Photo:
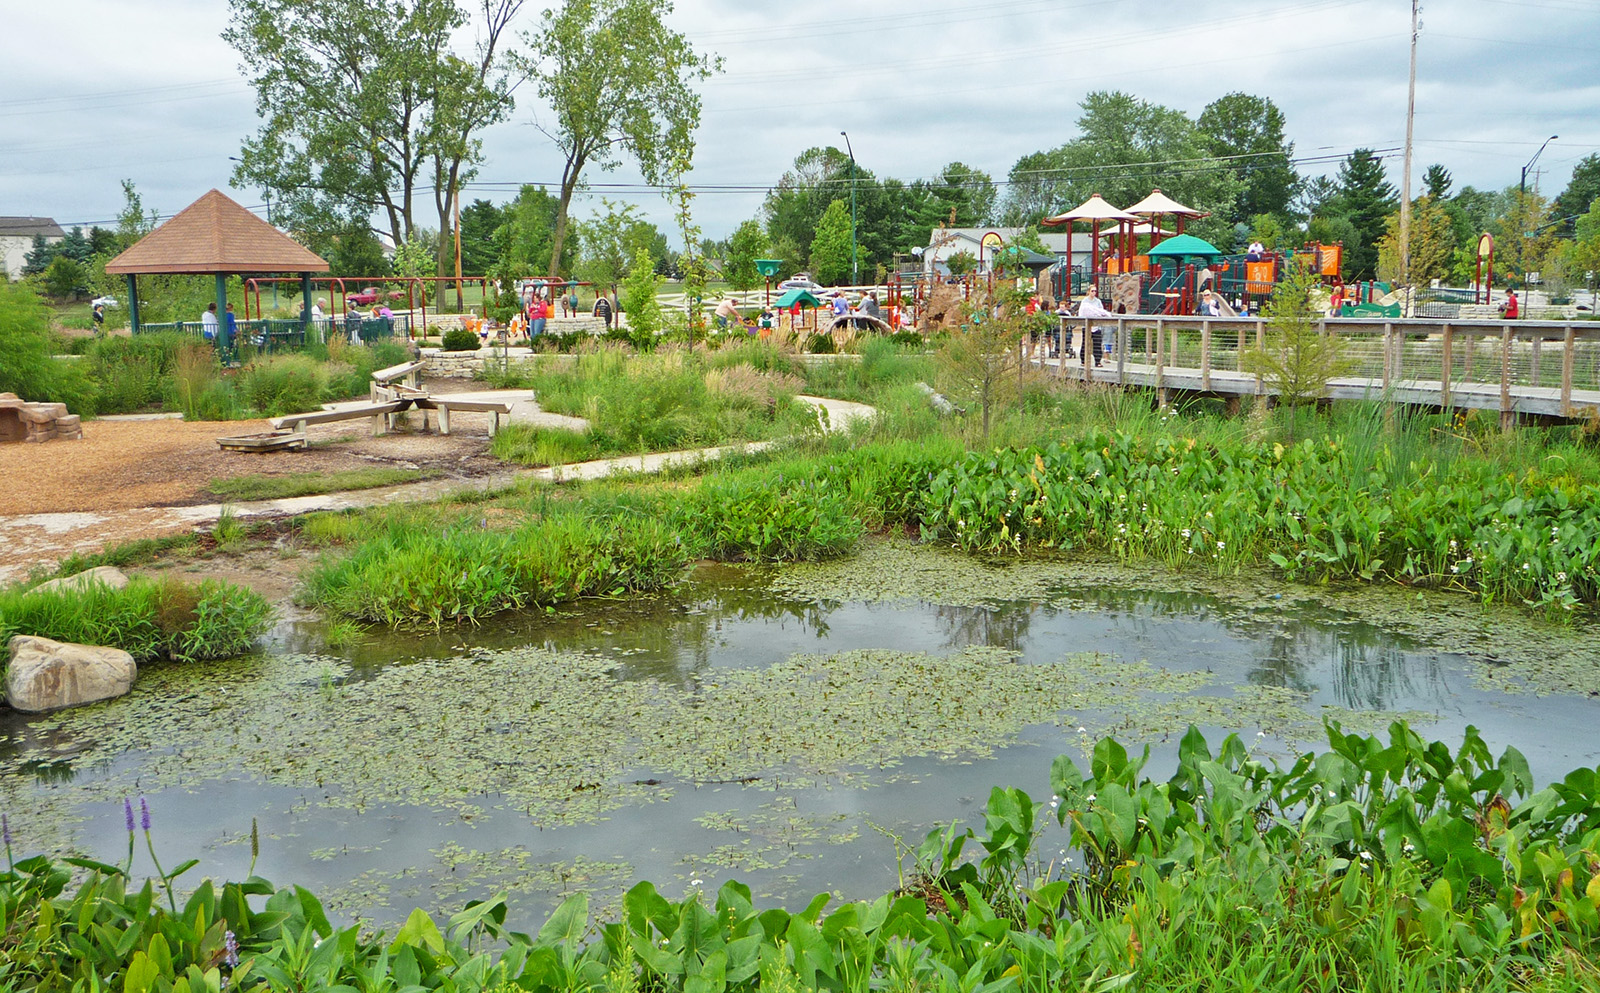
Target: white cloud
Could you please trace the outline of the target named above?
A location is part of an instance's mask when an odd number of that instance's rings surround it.
[[[1407,0],[1286,0],[1274,6],[1206,4],[1168,0],[1037,0],[763,3],[683,0],[672,19],[702,49],[724,55],[727,72],[704,87],[705,107],[693,181],[706,187],[758,187],[702,192],[695,207],[705,233],[720,236],[759,210],[763,192],[806,146],[832,143],[847,128],[861,165],[880,176],[924,177],[957,158],[1002,178],[1018,156],[1071,139],[1082,95],[1093,89],[1118,89],[1195,114],[1230,90],[1269,96],[1283,109],[1299,154],[1397,146],[1404,138],[1409,12]],[[120,209],[120,178],[134,179],[150,205],[170,214],[213,186],[224,187],[241,140],[257,128],[252,93],[239,74],[238,57],[219,39],[228,15],[223,0],[59,0],[8,12],[7,56],[0,73],[0,213],[51,215],[64,222],[107,222]],[[1589,0],[1428,0],[1419,58],[1416,177],[1428,163],[1443,162],[1459,184],[1495,189],[1516,182],[1522,166],[1550,133],[1562,135],[1540,158],[1539,186],[1548,196],[1561,191],[1575,161],[1600,148],[1600,88],[1589,38],[1600,36],[1600,5]],[[561,158],[530,122],[539,111],[526,88],[513,119],[484,135],[488,157],[472,195],[503,199],[517,182],[556,182]],[[589,176],[596,193],[639,202],[663,228],[671,224],[667,206],[649,192],[607,192],[601,184],[638,182],[627,167]],[[1385,157],[1397,186],[1400,157]],[[255,202],[257,191],[234,191],[243,202]]]

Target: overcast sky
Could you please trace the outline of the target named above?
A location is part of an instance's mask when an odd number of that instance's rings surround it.
[[[721,237],[760,210],[763,195],[804,148],[850,140],[863,169],[908,180],[930,175],[957,159],[1002,179],[1018,157],[1072,139],[1082,96],[1093,89],[1119,89],[1197,116],[1209,101],[1234,90],[1270,97],[1284,111],[1298,157],[1341,156],[1360,146],[1379,149],[1398,189],[1405,127],[1410,0],[1280,0],[1276,3],[1208,3],[1201,0],[681,0],[670,22],[701,50],[723,56],[726,72],[703,85],[704,111],[692,183],[753,189],[703,190],[694,209],[706,235]],[[260,190],[227,190],[231,156],[259,123],[236,54],[219,39],[228,17],[226,0],[4,0],[4,57],[0,61],[0,215],[50,215],[64,225],[111,222],[121,206],[120,179],[133,179],[149,206],[169,215],[216,186],[259,211]],[[1414,188],[1429,163],[1443,162],[1460,185],[1497,189],[1513,184],[1545,138],[1557,134],[1528,180],[1549,197],[1562,191],[1577,160],[1600,149],[1600,0],[1426,0],[1419,53]],[[505,201],[522,182],[557,184],[561,157],[530,123],[545,111],[526,87],[511,121],[484,133],[487,159],[467,196]],[[637,203],[669,231],[670,211],[656,193],[602,191],[597,184],[638,182],[627,168],[588,176],[600,194]],[[1336,160],[1302,164],[1308,174],[1334,171]],[[546,1],[533,0],[523,20],[532,26]]]

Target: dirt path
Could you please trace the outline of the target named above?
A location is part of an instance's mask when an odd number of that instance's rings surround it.
[[[338,423],[310,429],[313,448],[305,452],[258,454],[228,453],[216,448],[216,437],[267,429],[265,422],[94,421],[85,427],[84,442],[0,446],[0,474],[16,483],[0,502],[0,583],[23,579],[35,568],[48,568],[68,554],[90,552],[118,543],[187,532],[211,526],[225,510],[237,518],[272,517],[439,499],[468,490],[494,491],[528,478],[555,482],[597,479],[620,473],[654,473],[670,467],[719,458],[728,453],[761,451],[770,442],[606,459],[551,468],[515,470],[487,455],[489,416],[459,414],[452,418],[452,436],[400,433],[366,438],[366,422],[350,421],[358,435]],[[445,478],[384,488],[249,503],[219,504],[203,490],[210,479],[222,476],[320,471],[373,465],[446,468]],[[868,405],[824,398],[800,398],[827,411],[827,430],[840,431],[875,412]]]

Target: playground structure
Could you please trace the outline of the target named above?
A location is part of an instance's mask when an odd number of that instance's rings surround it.
[[[1221,317],[1255,314],[1295,264],[1309,264],[1327,290],[1326,301],[1338,317],[1400,317],[1404,309],[1402,295],[1387,284],[1375,282],[1345,283],[1342,276],[1343,244],[1311,244],[1299,249],[1266,251],[1258,254],[1229,254],[1185,232],[1186,222],[1209,215],[1175,201],[1156,188],[1143,200],[1122,211],[1096,193],[1075,208],[1041,221],[1044,227],[1064,228],[1070,235],[1077,223],[1093,225],[1089,258],[1073,255],[1069,236],[1066,257],[1042,268],[1025,263],[1033,255],[998,246],[989,254],[990,266],[957,276],[943,275],[929,269],[916,273],[897,272],[890,276],[887,303],[911,307],[918,325],[939,324],[938,313],[951,300],[968,300],[979,287],[992,288],[997,280],[1029,268],[1037,295],[1048,303],[1076,301],[1092,289],[1109,309],[1136,316],[1197,314],[1205,290],[1217,295]],[[926,253],[938,247],[940,232],[936,231]]]

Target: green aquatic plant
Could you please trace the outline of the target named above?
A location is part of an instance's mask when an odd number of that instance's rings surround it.
[[[1600,800],[1590,768],[1536,790],[1514,748],[1495,758],[1471,728],[1459,748],[1424,740],[1397,723],[1386,741],[1327,728],[1328,749],[1296,758],[1287,768],[1262,761],[1235,735],[1213,748],[1193,727],[1182,739],[1176,771],[1163,781],[1144,775],[1147,758],[1108,738],[1095,743],[1087,774],[1066,756],[1053,764],[1047,803],[1016,787],[995,787],[982,811],[982,832],[953,823],[930,831],[900,889],[871,900],[835,904],[826,893],[797,908],[757,907],[749,887],[731,880],[709,894],[692,878],[686,898],[674,902],[647,881],[628,889],[613,913],[595,918],[587,891],[570,894],[533,935],[508,929],[506,895],[473,902],[441,923],[419,908],[391,935],[333,925],[322,901],[302,887],[278,888],[265,880],[199,885],[181,908],[154,900],[150,880],[134,891],[128,868],[78,860],[80,879],[40,856],[0,874],[0,915],[6,921],[0,979],[20,990],[94,989],[105,975],[129,990],[403,989],[417,991],[680,990],[686,993],[870,989],[876,976],[900,989],[1257,989],[1271,993],[1478,990],[1499,993],[1573,993],[1594,988],[1600,940]],[[486,857],[449,847],[434,856],[471,874],[526,870],[516,850]],[[607,886],[607,866],[591,872],[574,863],[569,869]]]

